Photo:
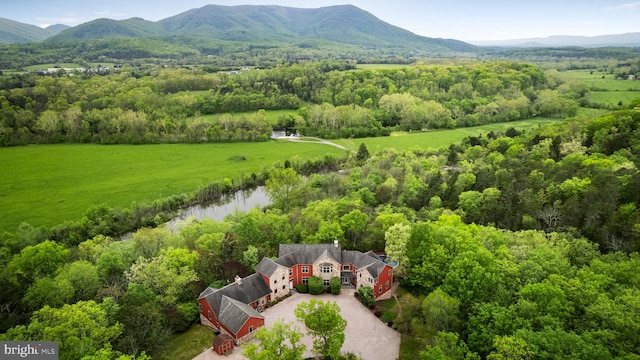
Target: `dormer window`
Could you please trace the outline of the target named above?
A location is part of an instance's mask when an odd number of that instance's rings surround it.
[[[331,273],[333,272],[333,268],[332,264],[323,264],[321,267],[321,272],[324,273]]]

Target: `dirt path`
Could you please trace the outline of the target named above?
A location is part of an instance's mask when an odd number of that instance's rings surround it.
[[[329,141],[324,139],[313,137],[295,138],[297,137],[281,137],[277,139],[283,139],[288,140],[292,142],[309,143],[318,143],[336,147],[343,150],[349,150],[349,149],[343,146]]]

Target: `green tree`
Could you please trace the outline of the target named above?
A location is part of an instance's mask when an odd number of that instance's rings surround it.
[[[346,327],[347,323],[340,314],[340,309],[336,302],[311,299],[310,301],[301,303],[294,309],[294,313],[298,321],[305,324],[313,340],[313,351],[317,354],[332,359],[338,358],[340,351],[345,339],[344,331]]]
[[[420,353],[420,360],[480,360],[480,357],[475,353],[469,350],[465,342],[460,340],[457,334],[452,332],[438,332],[434,347],[428,346],[426,350]]]
[[[356,160],[361,164],[365,162],[370,156],[369,152],[366,145],[367,144],[361,143],[358,149],[358,151],[356,155]]]
[[[404,274],[403,268],[408,265],[408,258],[406,254],[407,248],[407,243],[411,236],[411,226],[399,223],[388,228],[385,234],[385,252],[390,259],[397,260],[399,264],[395,271],[400,275]]]
[[[305,345],[300,343],[301,335],[299,329],[278,319],[270,328],[261,327],[254,336],[259,342],[253,341],[248,344],[242,352],[243,356],[250,360],[299,360],[304,359],[302,355],[306,349]]]
[[[278,169],[274,170],[270,173],[265,185],[265,189],[271,198],[274,205],[286,212],[293,206],[299,203],[298,197],[302,194],[299,193],[303,185],[303,180],[301,176],[297,174],[295,170],[291,168],[287,168],[285,169]]]
[[[448,332],[456,332],[459,328],[459,320],[458,316],[459,312],[460,302],[456,299],[450,296],[439,288],[426,296],[422,304],[422,310],[425,323],[431,334],[436,334],[441,331]]]
[[[7,333],[7,340],[21,333],[17,340],[40,340],[44,339],[58,341],[60,348],[60,359],[65,360],[81,359],[85,356],[91,356],[108,343],[118,337],[122,331],[122,325],[118,323],[110,323],[109,314],[113,309],[114,304],[98,303],[92,301],[83,301],[70,305],[66,304],[59,308],[53,308],[46,306],[33,314],[31,321],[26,328],[16,329]]]
[[[70,251],[60,244],[48,240],[39,244],[25,247],[18,256],[14,256],[8,266],[14,273],[16,281],[21,282],[25,281],[29,283],[40,277],[51,275],[63,265],[67,261]]]
[[[258,248],[252,245],[249,245],[247,249],[243,253],[243,264],[249,269],[255,269],[256,266],[259,260],[259,252]]]

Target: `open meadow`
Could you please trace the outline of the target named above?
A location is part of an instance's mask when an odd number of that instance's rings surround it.
[[[388,137],[377,137],[353,139],[342,139],[332,141],[355,151],[359,148],[360,143],[365,143],[370,153],[382,150],[386,148],[394,148],[401,151],[418,148],[435,150],[446,147],[453,143],[458,143],[467,136],[477,136],[480,134],[486,134],[490,132],[503,132],[512,127],[520,131],[534,128],[559,121],[559,119],[547,118],[537,118],[503,123],[496,123],[466,128],[446,129],[421,132],[394,132]]]
[[[97,145],[91,144],[61,145],[36,145],[17,147],[0,148],[0,203],[0,231],[13,231],[22,221],[38,226],[53,226],[68,220],[78,220],[90,206],[103,204],[112,207],[128,207],[132,202],[149,201],[174,194],[193,192],[213,181],[259,171],[278,162],[297,157],[303,160],[321,157],[327,154],[343,155],[344,151],[337,148],[319,144],[297,143],[272,141],[261,143],[130,145]]]

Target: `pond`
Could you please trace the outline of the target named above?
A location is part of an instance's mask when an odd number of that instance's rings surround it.
[[[176,231],[177,224],[181,221],[185,220],[190,217],[194,217],[199,220],[207,219],[211,219],[215,221],[223,221],[226,216],[236,211],[245,212],[253,208],[257,207],[261,208],[271,203],[269,195],[266,192],[264,186],[259,186],[254,189],[250,190],[239,191],[220,200],[209,204],[199,204],[180,211],[177,217],[167,223],[167,228],[172,231]]]

